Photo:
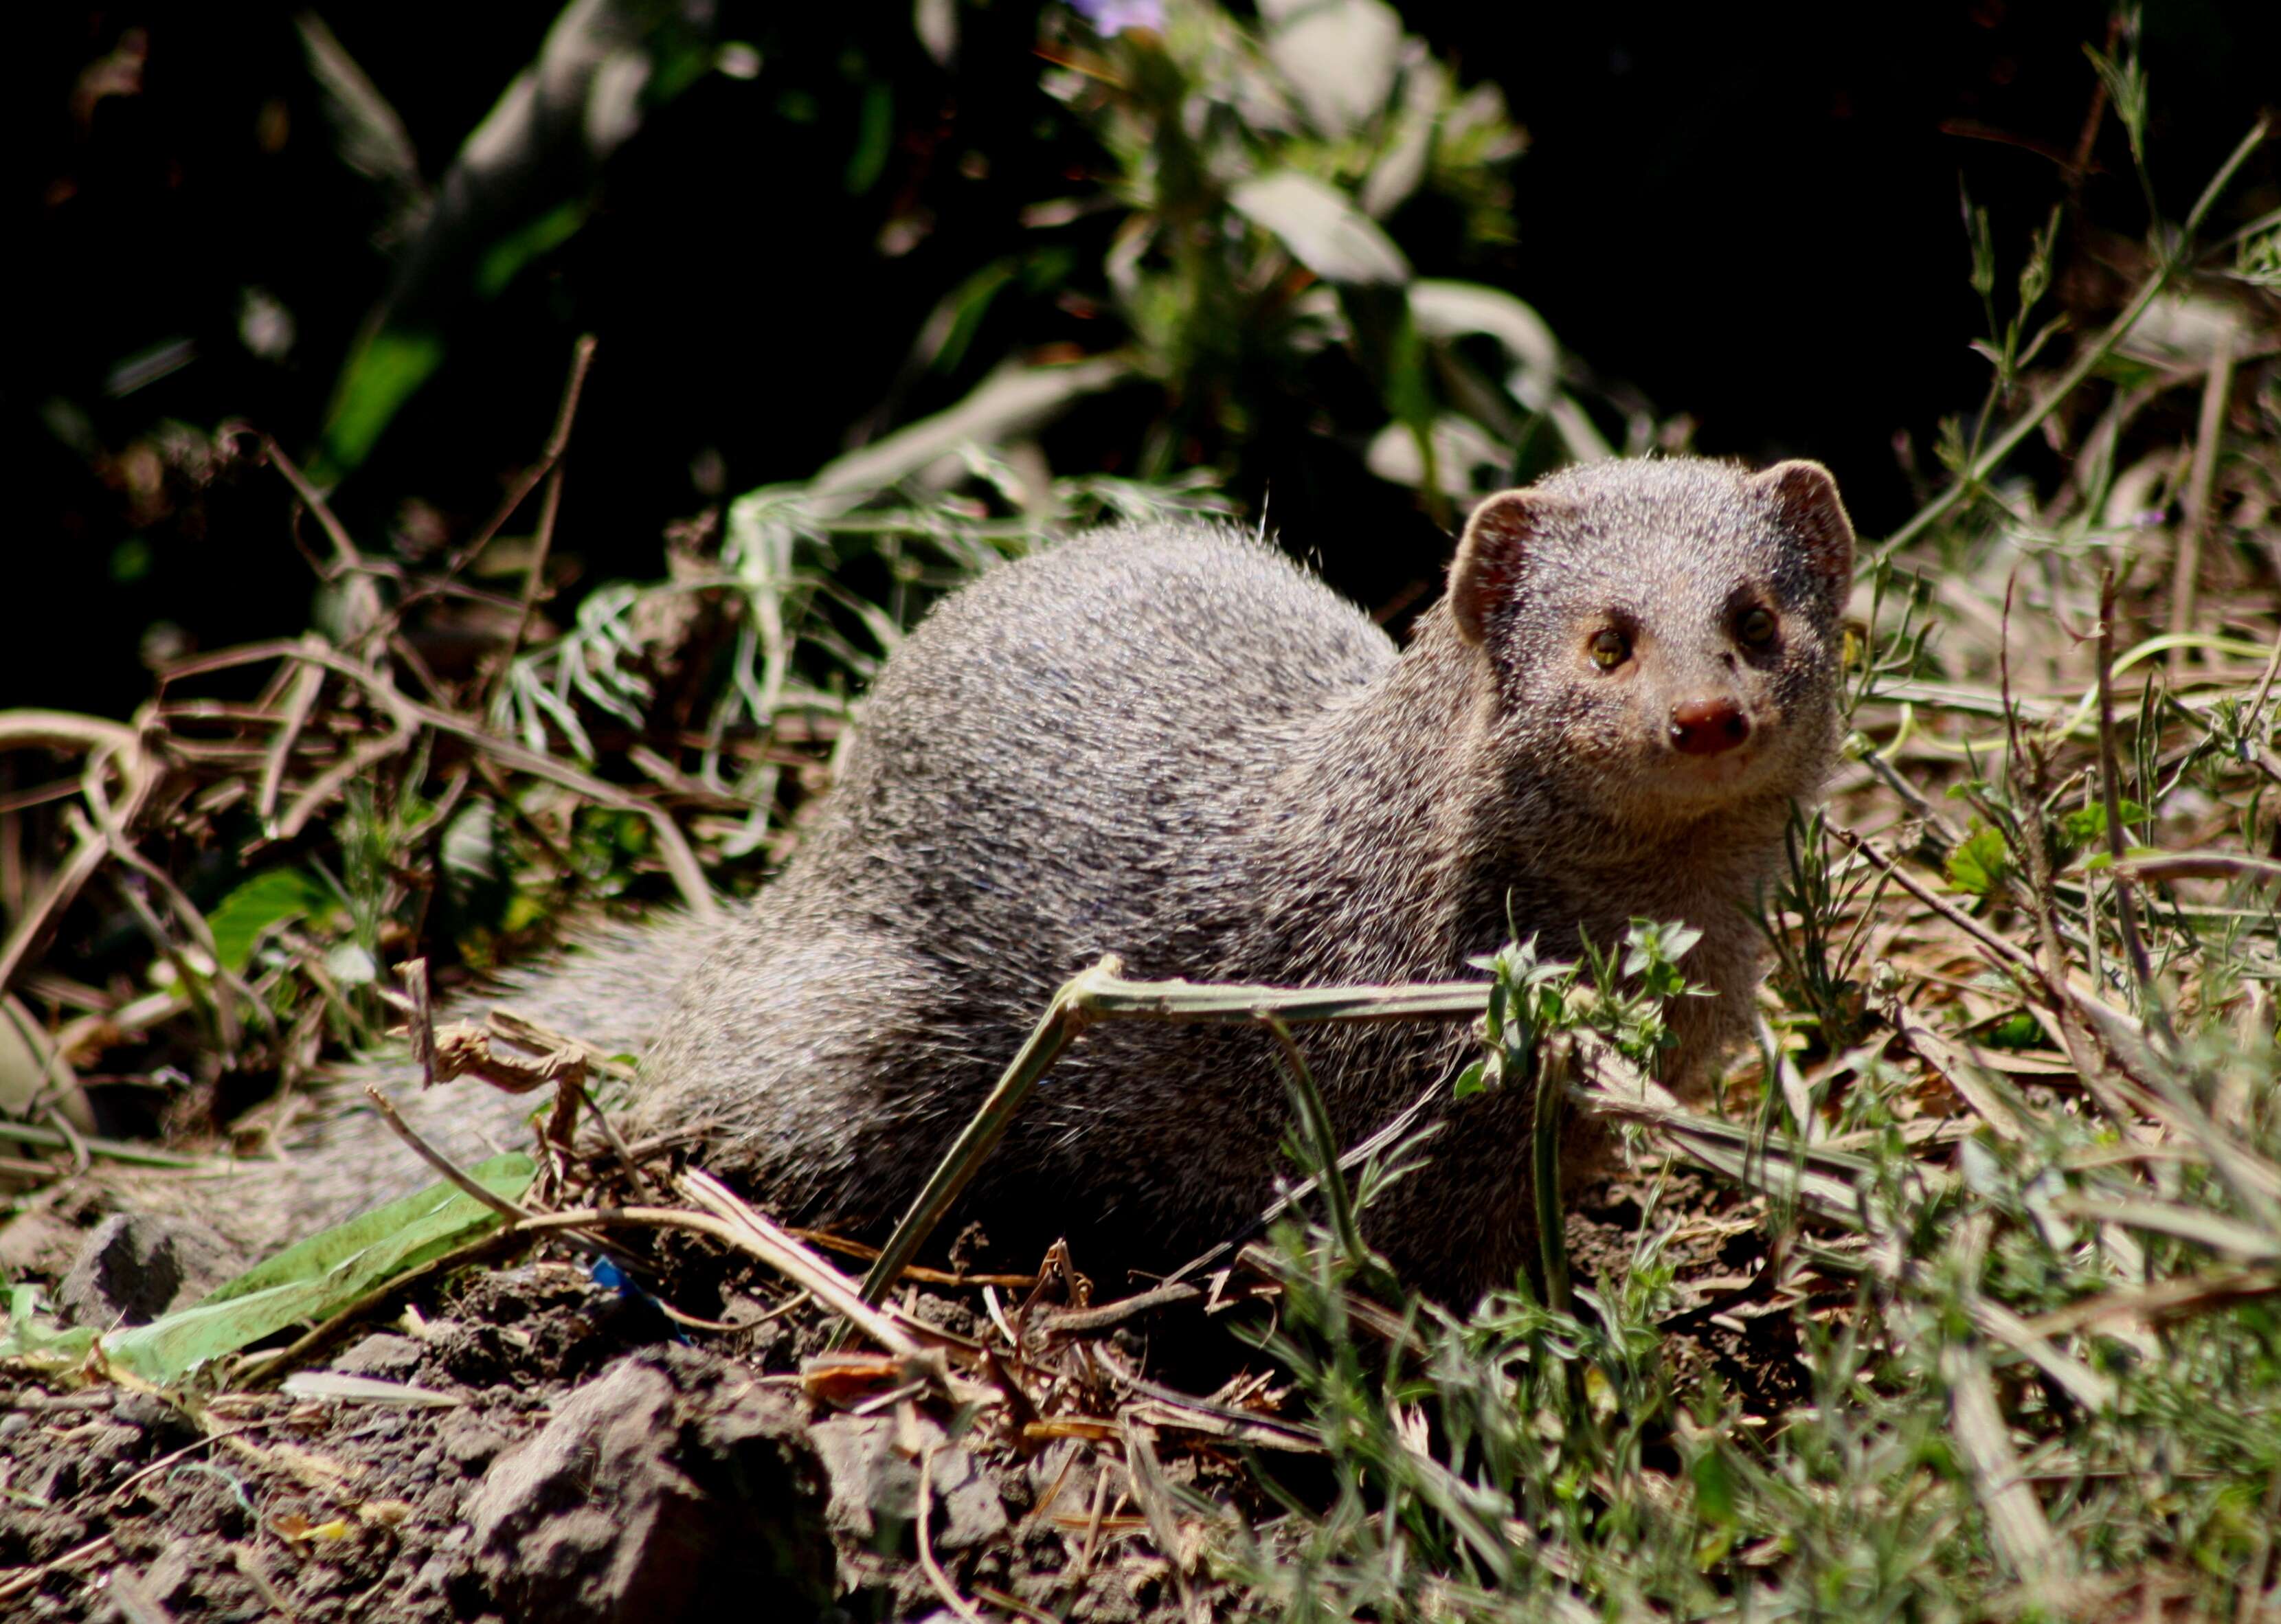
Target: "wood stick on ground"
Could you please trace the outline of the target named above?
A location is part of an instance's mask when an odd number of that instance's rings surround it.
[[[710,1175],[698,1169],[682,1174],[681,1191],[738,1235],[738,1246],[763,1257],[769,1264],[887,1350],[908,1357],[917,1354],[919,1345],[846,1277],[754,1210]]]

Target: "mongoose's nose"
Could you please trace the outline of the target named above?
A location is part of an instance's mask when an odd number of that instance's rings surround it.
[[[1746,713],[1730,699],[1689,700],[1674,706],[1671,715],[1670,739],[1679,751],[1692,755],[1715,755],[1741,745],[1749,736],[1751,723]]]

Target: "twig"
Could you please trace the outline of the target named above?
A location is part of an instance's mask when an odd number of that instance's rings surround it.
[[[932,1510],[932,1466],[940,1444],[931,1442],[922,1454],[916,1510],[917,1548],[922,1567],[937,1592],[964,1624],[983,1624],[980,1613],[954,1589],[934,1555],[929,1525]]]
[[[537,460],[517,478],[490,520],[476,536],[446,560],[438,575],[406,593],[398,613],[442,591],[470,562],[488,546],[540,482],[549,475],[567,450],[583,390],[598,344],[592,335],[584,335],[575,344],[570,368],[553,427]]]
[[[1268,1016],[1292,1022],[1472,1018],[1487,1008],[1488,982],[1303,988],[1125,979],[1120,960],[1110,955],[1058,988],[1043,1015],[899,1223],[862,1284],[864,1301],[877,1304],[1003,1136],[1038,1080],[1090,1025],[1103,1018],[1155,1019],[1178,1023],[1259,1024]]]
[[[513,1222],[522,1223],[533,1218],[531,1211],[489,1189],[452,1164],[406,1123],[380,1087],[368,1084],[364,1090],[392,1132],[445,1179],[465,1194]]]
[[[112,1535],[104,1533],[45,1562],[13,1570],[0,1577],[0,1601],[6,1601],[34,1589],[52,1573],[105,1556],[114,1549]]]
[[[324,684],[325,673],[316,667],[305,665],[295,669],[288,690],[283,717],[267,750],[256,799],[256,814],[266,825],[274,814],[285,768]]]
[[[2004,965],[2040,977],[2036,961],[2027,951],[1993,932],[1911,876],[1898,862],[1852,831],[1833,824],[1830,830],[1852,850],[1864,857],[1912,896],[1964,932]]]
[[[26,744],[84,746],[92,751],[81,783],[108,764],[121,774],[124,792],[112,821],[123,831],[134,828],[163,776],[163,767],[143,742],[148,708],[132,729],[52,712],[19,712],[0,716],[0,749]],[[101,864],[111,847],[104,831],[89,826],[43,893],[29,903],[0,948],[0,991],[7,988]]]
[[[1094,1018],[1080,1003],[1080,984],[1088,977],[1115,977],[1120,965],[1112,956],[1060,988],[1022,1047],[913,1202],[863,1280],[860,1295],[866,1305],[877,1305],[1001,1138],[1037,1081]]]
[[[2016,1114],[1998,1092],[1998,1086],[1964,1051],[1932,1028],[1896,994],[1882,1001],[1878,1009],[1914,1052],[1937,1073],[1999,1137],[2016,1143],[2025,1141],[2026,1133]]]
[[[0,752],[32,748],[95,753],[107,750],[115,755],[125,755],[138,748],[142,727],[73,713],[37,709],[0,710]]]
[[[313,779],[295,796],[294,800],[276,826],[276,838],[286,842],[297,838],[313,817],[330,805],[346,785],[366,777],[374,767],[408,748],[417,736],[416,728],[398,719],[389,733],[364,741]]]
[[[152,1148],[138,1144],[81,1135],[74,1131],[68,1136],[54,1129],[0,1120],[0,1139],[49,1148],[77,1150],[82,1147],[89,1156],[126,1164],[194,1171],[224,1171],[230,1165],[223,1158],[194,1156]]]
[[[1050,1335],[1094,1332],[1111,1328],[1147,1311],[1202,1297],[1202,1288],[1186,1283],[1166,1283],[1111,1303],[1049,1311],[1039,1317],[1039,1328]]]
[[[731,1243],[756,1255],[887,1350],[907,1357],[917,1354],[919,1346],[902,1327],[878,1310],[876,1302],[845,1276],[755,1211],[702,1170],[691,1170],[681,1175],[682,1192],[707,1210],[738,1238]]]
[[[171,679],[274,659],[298,660],[318,665],[355,682],[400,725],[418,725],[467,742],[505,766],[551,781],[594,802],[636,814],[651,823],[667,868],[692,913],[706,922],[719,919],[719,906],[686,839],[665,808],[460,717],[414,700],[394,685],[385,673],[357,662],[334,650],[282,639],[254,644],[184,662],[169,669]]]
[[[596,349],[596,339],[590,334],[579,337],[574,350],[571,379],[543,461],[547,462],[546,485],[533,539],[532,553],[518,607],[517,618],[493,677],[494,684],[504,677],[523,639],[545,584],[545,573],[559,510],[564,477],[561,459],[566,449],[578,396]]]
[[[378,590],[367,572],[361,553],[324,497],[270,436],[260,436],[264,453],[316,519],[333,545],[334,556],[331,566],[316,565],[321,577],[329,582],[345,577],[350,582],[343,623],[352,643],[360,640],[384,619]]]
[[[286,1424],[293,1418],[287,1416],[277,1416],[251,1420],[216,1432],[212,1432],[190,1443],[166,1453],[126,1479],[110,1492],[105,1501],[105,1506],[117,1506],[139,1484],[191,1454],[232,1437]]]

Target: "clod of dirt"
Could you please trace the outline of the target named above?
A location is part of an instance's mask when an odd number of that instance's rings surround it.
[[[499,1458],[469,1506],[476,1573],[489,1588],[491,1604],[509,1616],[583,1621],[814,1615],[831,1604],[831,1545],[822,1531],[822,1489],[797,1402],[719,1357],[682,1346],[632,1354],[566,1400],[538,1435]]]
[[[930,1529],[936,1548],[955,1551],[978,1546],[1002,1533],[1009,1525],[1000,1490],[964,1449],[947,1444],[941,1428],[924,1416],[902,1423],[885,1416],[834,1418],[816,1424],[809,1433],[831,1486],[827,1517],[833,1532],[866,1545],[878,1541],[883,1528],[896,1529],[915,1520],[919,1510],[922,1467],[914,1456],[932,1458],[925,1473],[932,1512],[940,1520]]]
[[[330,1368],[336,1372],[386,1380],[408,1381],[415,1375],[427,1351],[421,1342],[408,1336],[388,1333],[378,1333],[367,1336],[332,1359]]]
[[[146,1213],[113,1214],[90,1233],[58,1288],[58,1301],[75,1323],[105,1328],[149,1323],[178,1301],[194,1301],[236,1271],[239,1256],[217,1232],[193,1219]]]

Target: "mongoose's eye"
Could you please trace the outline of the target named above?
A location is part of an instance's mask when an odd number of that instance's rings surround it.
[[[1777,627],[1776,618],[1771,611],[1762,607],[1755,607],[1745,611],[1739,616],[1736,625],[1736,636],[1745,646],[1762,647],[1773,641]]]
[[[1620,665],[1628,658],[1631,651],[1630,640],[1621,632],[1612,628],[1603,630],[1596,634],[1589,646],[1591,657],[1595,664],[1603,669],[1612,669]]]

